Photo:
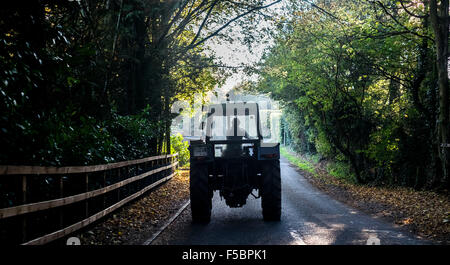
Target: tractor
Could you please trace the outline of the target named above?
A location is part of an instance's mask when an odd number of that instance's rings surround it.
[[[219,195],[229,207],[241,207],[245,204],[250,194],[256,198],[261,198],[262,216],[265,221],[279,221],[281,216],[281,193],[280,158],[279,143],[265,142],[261,133],[260,113],[258,104],[251,102],[226,102],[228,103],[212,104],[204,108],[201,126],[202,136],[199,140],[191,141],[189,146],[190,156],[190,200],[193,223],[209,223],[211,218],[212,200],[215,191],[219,191]]]

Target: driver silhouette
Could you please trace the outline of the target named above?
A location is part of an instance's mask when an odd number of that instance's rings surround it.
[[[239,127],[240,123],[239,118],[235,117],[232,122],[227,131],[227,138],[242,137],[249,138],[247,131]]]

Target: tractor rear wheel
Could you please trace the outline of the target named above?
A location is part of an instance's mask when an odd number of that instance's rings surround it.
[[[209,188],[208,177],[208,167],[205,165],[191,165],[190,176],[190,200],[192,216],[192,221],[195,223],[209,223],[211,214],[212,202],[211,193]]]
[[[281,217],[281,186],[280,165],[279,160],[273,160],[271,161],[265,161],[263,165],[262,176],[262,185],[261,189],[262,205],[262,209],[263,217],[265,221],[279,221]]]

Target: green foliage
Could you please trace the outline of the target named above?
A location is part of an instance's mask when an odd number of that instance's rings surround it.
[[[0,164],[63,165],[88,164],[118,161],[165,153],[168,147],[171,121],[170,106],[174,100],[192,98],[195,93],[203,94],[223,81],[224,72],[217,67],[213,56],[207,56],[203,39],[217,35],[216,28],[205,24],[201,32],[197,32],[207,10],[214,7],[208,21],[218,24],[227,22],[229,17],[238,15],[249,7],[238,5],[228,5],[211,1],[194,1],[190,4],[178,4],[172,1],[152,1],[134,0],[128,1],[87,2],[82,5],[76,1],[51,2],[39,1],[24,5],[19,2],[4,6],[0,11],[0,143]],[[255,0],[253,4],[262,4]],[[226,11],[226,15],[218,11]]]
[[[155,137],[158,125],[150,121],[146,112],[135,115],[122,116],[114,113],[109,120],[100,121],[90,116],[81,116],[68,107],[64,112],[54,112],[41,118],[39,123],[30,122],[24,119],[23,125],[17,126],[14,137],[8,135],[2,139],[3,146],[8,149],[3,150],[0,157],[2,164],[22,164],[26,160],[28,165],[51,165],[55,166],[99,164],[141,158],[156,154]]]
[[[315,140],[315,145],[317,152],[321,155],[325,157],[333,157],[335,154],[335,150],[334,152],[333,147],[329,140],[327,138],[326,134],[322,131],[317,134],[318,135],[313,135],[313,139]]]
[[[398,136],[393,128],[387,127],[388,128],[383,128],[376,132],[371,135],[371,141],[366,151],[365,152],[367,156],[377,162],[377,166],[381,167],[391,165],[398,155],[399,150],[398,146],[400,139],[394,137]]]
[[[312,126],[310,126],[303,115],[297,111],[297,105],[289,104],[284,107],[284,110],[282,118],[286,125],[288,133],[287,134],[287,145],[289,145],[296,151],[303,153],[312,154],[316,153],[316,147],[314,143],[314,134],[315,128]]]
[[[355,179],[360,183],[373,182],[412,186],[419,188],[429,184],[435,178],[436,152],[432,142],[436,139],[437,97],[435,87],[436,73],[431,66],[435,58],[432,54],[431,31],[425,18],[411,17],[410,12],[426,13],[427,5],[418,5],[405,12],[400,4],[389,1],[318,1],[313,6],[291,0],[291,15],[289,23],[282,22],[275,36],[275,43],[260,62],[260,79],[254,89],[269,94],[284,105],[284,116],[291,139],[290,144],[298,152],[318,155],[337,160],[329,171],[341,178]]]
[[[130,159],[136,159],[153,155],[157,153],[156,151],[155,140],[158,134],[158,128],[162,127],[161,123],[153,122],[150,117],[149,109],[147,108],[142,112],[135,115],[129,115],[123,116],[113,113],[112,118],[108,123],[107,129],[111,132],[117,143],[114,149],[114,153],[117,158],[121,158],[121,160]]]
[[[113,137],[105,127],[105,122],[100,123],[92,117],[86,116],[80,116],[78,122],[74,122],[71,117],[68,117],[69,113],[61,113],[59,114],[54,114],[48,122],[44,124],[44,127],[36,130],[34,135],[30,135],[35,142],[40,140],[37,139],[43,136],[41,132],[46,131],[50,134],[45,138],[46,142],[41,143],[44,148],[38,150],[29,161],[32,163],[49,164],[57,166],[72,164],[80,165],[93,164],[98,164],[115,161],[114,152],[115,142]]]
[[[189,165],[190,156],[189,147],[189,142],[183,140],[183,136],[182,135],[178,133],[178,134],[171,136],[171,153],[178,153],[178,158],[180,165],[180,166],[184,166],[188,167]]]
[[[354,173],[351,168],[349,164],[344,162],[338,162],[340,161],[332,163],[327,164],[327,172],[332,176],[338,179],[340,179],[350,183],[356,183],[356,179]]]

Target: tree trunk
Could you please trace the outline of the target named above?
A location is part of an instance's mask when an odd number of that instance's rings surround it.
[[[146,70],[147,66],[145,52],[145,44],[148,40],[146,26],[145,22],[143,17],[139,17],[135,22],[136,44],[137,45],[135,58],[138,60],[135,71],[136,77],[135,102],[136,106],[135,107],[137,113],[141,112],[145,107],[149,100],[145,97],[145,93],[148,88],[148,78]]]
[[[169,118],[166,122],[165,134],[166,136],[166,148],[167,154],[170,154],[171,152],[171,141],[170,137],[171,131],[170,124],[171,126],[171,121]],[[170,113],[169,114],[170,116]]]
[[[435,39],[437,63],[438,76],[439,98],[438,138],[440,143],[439,148],[439,153],[442,165],[442,181],[446,183],[448,187],[450,183],[449,177],[450,169],[450,147],[447,146],[450,144],[449,111],[449,92],[448,69],[448,48],[449,26],[449,0],[441,0],[439,7],[436,0],[430,0],[430,17],[435,35]]]

